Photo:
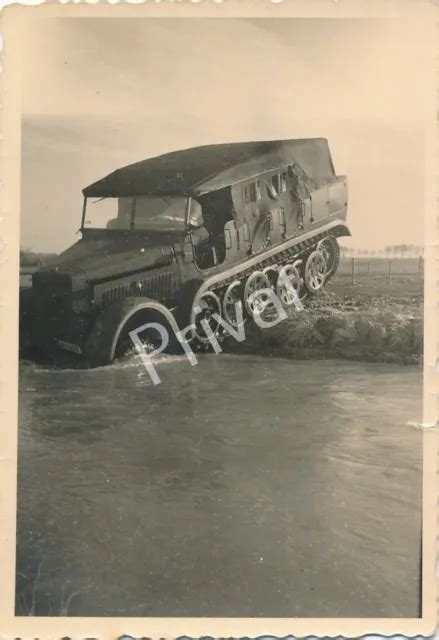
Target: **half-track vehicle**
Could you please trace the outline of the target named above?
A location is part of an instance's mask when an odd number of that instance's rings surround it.
[[[209,145],[169,153],[121,168],[83,189],[84,200],[79,240],[58,256],[55,262],[33,274],[31,298],[26,317],[32,347],[44,351],[68,350],[92,366],[110,363],[132,347],[129,332],[149,322],[161,323],[174,335],[185,327],[192,326],[187,335],[188,340],[201,344],[206,343],[207,336],[199,321],[206,319],[213,332],[218,331],[217,314],[234,327],[237,322],[235,302],[241,301],[245,315],[250,318],[257,310],[257,291],[272,287],[286,308],[294,303],[291,286],[299,296],[318,292],[337,269],[339,258],[338,237],[350,235],[347,225],[347,177],[336,175],[327,141],[319,138]]]

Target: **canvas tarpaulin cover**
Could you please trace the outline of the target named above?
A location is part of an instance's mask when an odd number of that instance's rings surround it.
[[[156,194],[181,195],[199,195],[217,190],[268,171],[287,165],[298,164],[318,186],[334,178],[335,174],[327,140],[322,138],[307,139],[249,142],[203,146],[173,152],[138,162],[116,170],[83,190],[84,197],[117,197]]]

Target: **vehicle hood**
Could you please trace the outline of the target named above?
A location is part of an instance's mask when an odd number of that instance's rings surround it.
[[[151,239],[139,238],[128,238],[115,233],[113,237],[99,237],[83,238],[59,255],[55,260],[51,261],[50,270],[80,275],[90,283],[139,271],[156,268],[171,263],[173,256],[173,249],[171,244],[161,244]]]

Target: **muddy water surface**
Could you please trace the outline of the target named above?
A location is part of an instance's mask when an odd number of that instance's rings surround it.
[[[17,596],[17,614],[105,616],[374,616],[419,616],[421,508],[421,432],[406,422],[419,420],[421,407],[421,374],[418,368],[336,361],[305,362],[249,356],[205,355],[194,368],[183,357],[165,358],[158,369],[164,383],[155,388],[139,362],[133,360],[93,371],[52,370],[23,362],[21,366],[20,399]]]

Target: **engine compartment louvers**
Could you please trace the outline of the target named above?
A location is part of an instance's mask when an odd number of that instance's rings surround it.
[[[103,293],[103,304],[106,305],[119,301],[128,296],[145,296],[160,300],[167,297],[172,292],[172,279],[173,275],[170,271],[145,278],[134,278],[131,282],[114,286],[109,286]]]

